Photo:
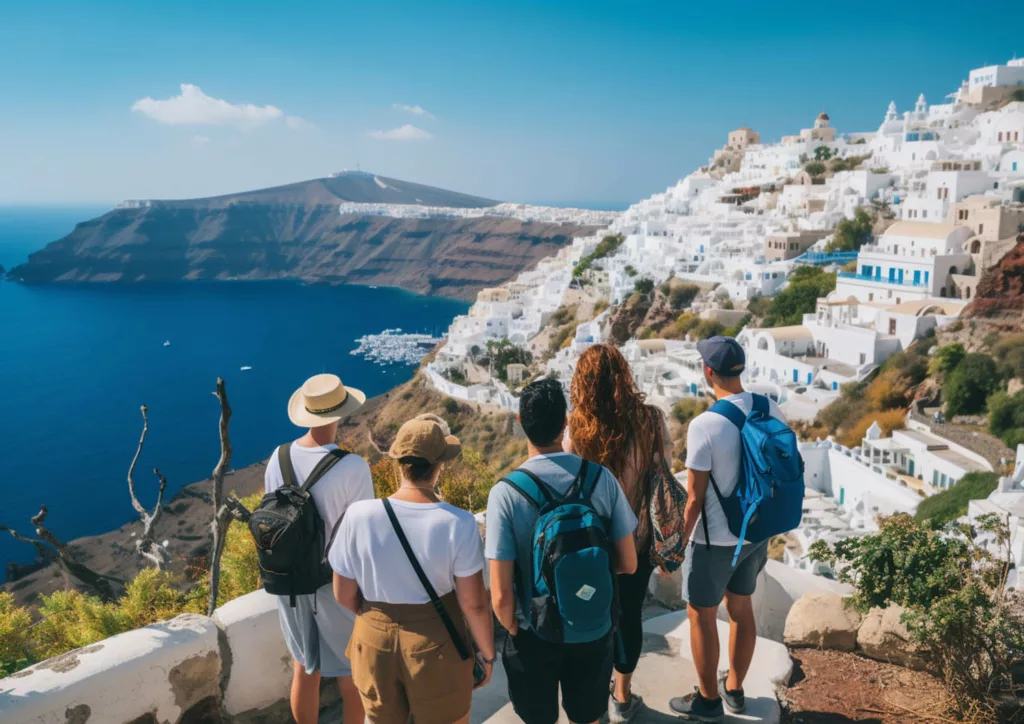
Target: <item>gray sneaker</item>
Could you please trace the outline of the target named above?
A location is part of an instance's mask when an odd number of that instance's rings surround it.
[[[708,700],[701,695],[699,689],[696,689],[694,694],[683,697],[677,697],[670,700],[669,705],[670,710],[685,720],[690,721],[704,722],[715,724],[724,720],[724,713],[722,699]]]
[[[608,715],[607,720],[610,724],[628,724],[634,720],[639,714],[647,709],[641,697],[633,692],[630,697],[629,701],[625,703],[619,703],[612,695],[609,699]]]
[[[719,679],[719,690],[725,709],[733,714],[741,714],[746,711],[744,690],[741,688],[737,690],[730,690],[726,688],[726,684],[728,676],[728,671],[720,672]]]

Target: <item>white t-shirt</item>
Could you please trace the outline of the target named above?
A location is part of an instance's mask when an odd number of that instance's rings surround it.
[[[387,515],[382,500],[361,501],[352,506],[345,517],[328,557],[331,567],[341,576],[355,580],[367,601],[402,604],[426,603],[430,600],[406,555]],[[439,597],[454,590],[454,577],[469,577],[482,570],[484,565],[483,548],[475,517],[469,512],[445,503],[416,503],[390,500],[396,515],[420,564]]]
[[[358,455],[350,453],[330,469],[310,490],[317,509],[324,522],[326,535],[329,539],[337,523],[353,503],[362,500],[372,499],[374,495],[371,473],[368,463]],[[337,445],[305,447],[292,442],[290,453],[296,484],[300,486],[329,450],[337,449]],[[276,448],[268,461],[265,473],[265,492],[270,493],[285,485]]]
[[[710,471],[722,495],[726,497],[732,493],[739,481],[741,462],[741,439],[739,429],[726,417],[706,410],[690,423],[687,435],[687,452],[686,467],[698,471]],[[735,546],[739,539],[730,532],[726,518],[716,494],[709,481],[705,499],[705,508],[711,545]],[[752,410],[752,395],[748,391],[722,398],[737,406],[746,416]],[[706,543],[703,522],[699,521],[693,535],[693,540],[699,543]],[[769,398],[770,413],[774,418],[785,421],[785,417],[776,403]]]

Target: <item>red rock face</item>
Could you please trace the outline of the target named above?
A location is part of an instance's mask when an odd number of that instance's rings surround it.
[[[985,317],[999,312],[1014,311],[1024,311],[1024,233],[1018,236],[1016,246],[1000,260],[998,264],[987,270],[978,286],[976,298],[964,312],[964,316]]]

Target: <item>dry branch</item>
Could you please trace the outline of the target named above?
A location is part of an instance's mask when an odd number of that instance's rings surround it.
[[[44,525],[48,512],[47,506],[44,504],[37,515],[31,518],[31,522],[35,526],[38,539],[29,538],[6,526],[0,525],[0,531],[6,531],[16,540],[32,544],[41,558],[45,560],[52,551],[56,552],[59,564],[65,573],[76,578],[92,590],[105,601],[112,601],[115,597],[114,592],[107,578],[79,562],[74,553],[67,544],[58,538]]]
[[[225,497],[223,485],[232,454],[232,449],[229,433],[229,424],[232,411],[227,397],[225,381],[218,377],[216,391],[212,394],[220,401],[221,411],[219,426],[219,433],[221,454],[213,473],[213,507],[214,515],[212,525],[213,545],[210,574],[210,594],[207,611],[208,615],[213,615],[216,608],[221,570],[221,561],[227,529],[233,519],[246,521],[250,512],[233,496]]]
[[[166,479],[157,468],[153,468],[159,482],[159,487],[157,500],[152,512],[147,511],[138,499],[135,488],[134,472],[144,446],[148,432],[148,408],[145,404],[140,407],[143,420],[143,426],[138,445],[127,475],[128,487],[133,507],[139,513],[143,526],[143,533],[136,541],[136,550],[145,558],[154,564],[157,569],[162,570],[169,561],[169,556],[165,548],[156,543],[153,530],[161,515],[163,509],[162,502],[167,483]]]

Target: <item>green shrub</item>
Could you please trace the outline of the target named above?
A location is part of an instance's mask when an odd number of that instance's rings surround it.
[[[458,413],[460,409],[460,405],[456,399],[450,397],[446,398],[443,406],[446,412],[453,415]]]
[[[601,259],[615,252],[626,238],[621,235],[608,235],[603,238],[592,253],[581,258],[573,269],[573,276],[577,278],[581,277],[592,265],[594,261]]]
[[[987,402],[989,414],[989,431],[1003,440],[1005,444],[1011,448],[1015,448],[1019,444],[1024,443],[1024,389],[1011,396],[1003,391],[995,393]]]
[[[994,392],[998,384],[997,372],[995,363],[988,355],[978,354],[969,354],[964,357],[948,376],[943,392],[945,398],[947,415],[951,416],[980,413],[984,410],[988,396]]]
[[[981,516],[975,523],[976,534],[970,526],[952,525],[941,531],[918,523],[905,513],[879,519],[879,533],[845,539],[832,546],[821,540],[811,547],[810,558],[832,564],[840,580],[855,585],[851,603],[863,613],[873,607],[899,605],[908,609],[903,618],[915,642],[920,645],[929,669],[943,680],[958,715],[976,721],[1011,721],[1020,704],[1013,701],[1014,670],[1024,658],[1024,613],[1016,594],[1008,594],[1005,584],[1011,564],[1009,529],[996,515]],[[983,546],[974,535],[985,535],[992,545]]]
[[[688,307],[699,293],[700,289],[698,285],[690,283],[681,284],[672,289],[668,295],[670,307],[674,310],[679,310]]]
[[[943,526],[967,514],[969,501],[987,498],[998,486],[998,474],[987,472],[972,472],[966,474],[954,485],[921,501],[915,514],[915,519],[920,523],[930,522],[934,526]]]
[[[814,177],[820,176],[825,173],[827,169],[824,163],[817,161],[813,161],[808,163],[804,166],[804,170],[809,174]]]
[[[16,606],[14,596],[9,593],[0,591],[0,679],[30,664],[30,654],[28,641],[29,635],[29,627],[32,622],[31,615],[27,609]]]
[[[672,414],[675,419],[682,424],[686,424],[708,408],[708,403],[703,398],[695,397],[684,397],[673,405],[672,410]]]
[[[827,252],[844,252],[857,251],[865,244],[870,242],[873,238],[873,218],[864,210],[859,208],[855,210],[854,219],[843,219],[838,224],[832,240],[825,246]]]
[[[933,354],[928,365],[928,373],[933,376],[943,378],[959,365],[966,355],[965,349],[961,343],[952,343],[941,347]]]
[[[992,347],[992,355],[996,362],[1001,375],[1008,378],[1024,379],[1024,334],[1005,335]]]
[[[496,340],[489,340],[486,345],[489,362],[496,376],[503,382],[507,380],[507,368],[509,364],[517,363],[528,365],[532,363],[532,355],[529,351],[514,344],[507,339]]]

